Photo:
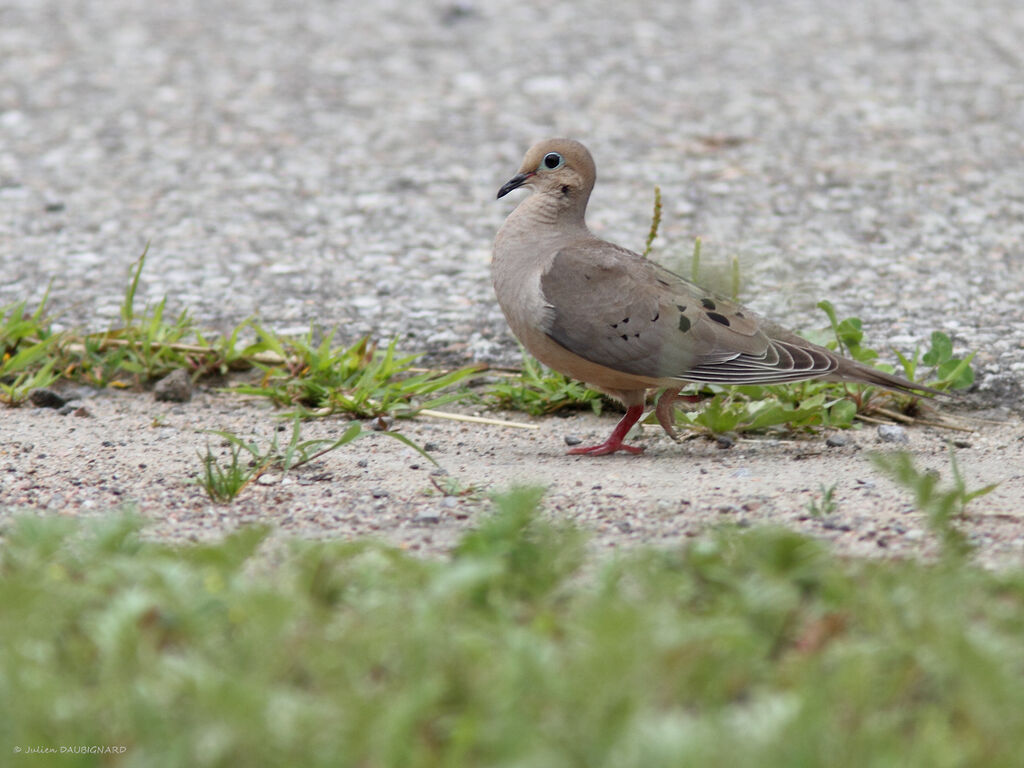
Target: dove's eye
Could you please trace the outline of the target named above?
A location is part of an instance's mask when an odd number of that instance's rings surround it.
[[[541,167],[545,169],[552,170],[559,168],[564,164],[564,158],[558,152],[551,152],[545,155],[541,163]]]

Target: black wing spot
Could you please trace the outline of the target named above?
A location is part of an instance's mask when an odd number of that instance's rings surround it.
[[[637,332],[633,334],[634,338],[639,338],[640,336],[640,334],[641,333]]]
[[[657,279],[657,282],[666,287],[670,287],[670,284],[666,281],[662,279]]]
[[[680,305],[676,305],[677,310],[681,313],[685,312],[687,308],[685,305]]]
[[[628,316],[621,321],[624,324],[628,323],[630,318]]]
[[[655,315],[651,322],[657,322],[660,317],[660,311],[657,311]]]
[[[678,327],[681,332],[686,332],[690,329],[691,325],[691,321],[684,315],[680,315]]]
[[[584,274],[584,277],[586,280],[590,280],[591,278],[591,276],[587,274]]]
[[[624,334],[622,336],[621,334],[621,339],[625,341],[628,341],[628,335]]]
[[[710,319],[723,325],[727,327],[731,325],[729,319],[723,315],[716,312],[708,312],[707,315]]]
[[[712,310],[716,310],[716,305],[714,301],[709,298],[701,298],[701,304],[707,309]]]
[[[613,329],[615,329],[618,327],[618,323],[614,323],[610,324]]]

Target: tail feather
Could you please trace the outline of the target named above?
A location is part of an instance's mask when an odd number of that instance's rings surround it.
[[[949,393],[921,384],[910,381],[904,378],[893,374],[889,374],[867,365],[850,359],[837,356],[838,367],[828,378],[832,379],[871,384],[892,390],[913,394],[924,392],[936,395],[948,395]]]

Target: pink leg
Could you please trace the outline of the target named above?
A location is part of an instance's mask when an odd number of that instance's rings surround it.
[[[596,456],[610,454],[620,450],[635,454],[641,453],[644,448],[625,444],[623,440],[633,426],[639,419],[643,412],[643,404],[628,407],[624,416],[617,425],[610,436],[604,443],[594,446],[573,448],[567,452],[571,455],[587,455]]]

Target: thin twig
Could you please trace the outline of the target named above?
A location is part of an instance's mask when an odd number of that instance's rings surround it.
[[[426,409],[421,409],[416,412],[417,415],[424,415],[444,419],[516,428],[525,429],[540,429],[539,425],[495,419],[465,415]]]
[[[872,406],[872,412],[881,414],[894,420],[902,422],[906,424],[913,424],[918,423],[916,419],[901,413],[890,410],[880,406]]]
[[[946,422],[939,422],[921,419],[916,419],[892,412],[885,409],[875,407],[874,411],[882,413],[884,415],[892,417],[909,425],[929,426],[938,428],[970,433],[975,431],[974,429]],[[876,419],[861,413],[859,413],[854,416],[859,420],[870,423],[882,425],[891,424],[892,422],[881,419]]]
[[[864,414],[859,413],[855,414],[855,418],[862,421],[875,424],[883,425],[887,425],[893,423],[886,420],[872,418]]]

